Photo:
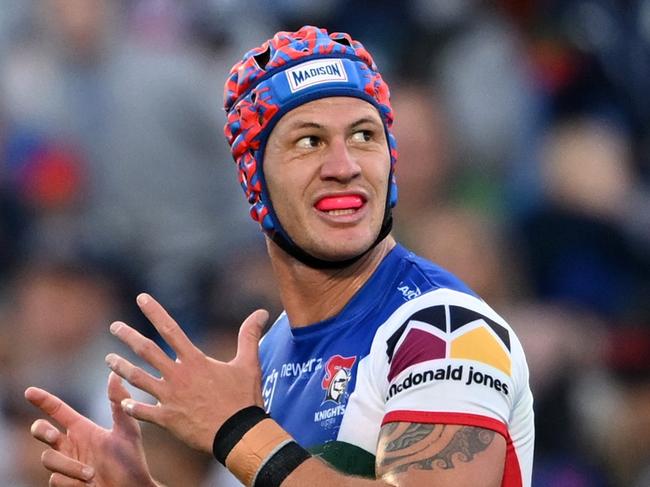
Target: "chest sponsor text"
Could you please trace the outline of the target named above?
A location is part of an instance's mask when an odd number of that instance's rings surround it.
[[[312,358],[304,362],[292,362],[286,363],[281,366],[280,377],[296,377],[312,373],[321,369],[322,367],[322,358]]]

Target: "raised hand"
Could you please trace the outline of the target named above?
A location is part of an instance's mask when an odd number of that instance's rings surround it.
[[[42,455],[42,464],[51,471],[50,486],[84,486],[109,487],[158,486],[150,476],[143,449],[141,431],[137,421],[125,414],[120,405],[122,401],[131,399],[117,374],[111,373],[108,382],[108,395],[111,405],[114,423],[113,430],[108,430],[99,426],[76,411],[56,396],[42,389],[31,387],[25,391],[26,399],[63,427],[66,431],[60,431],[49,421],[40,418],[32,424],[31,433],[37,439],[50,446]]]
[[[116,354],[110,354],[105,358],[110,368],[134,386],[154,396],[159,401],[155,406],[128,399],[122,401],[123,410],[134,418],[156,424],[168,430],[189,446],[205,452],[211,452],[214,435],[225,420],[241,409],[253,405],[262,405],[261,384],[261,374],[258,357],[258,344],[269,313],[258,309],[245,320],[239,331],[237,356],[229,362],[221,362],[207,356],[192,343],[179,326],[156,300],[146,294],[140,294],[136,300],[142,311],[177,355],[177,360],[172,360],[155,343],[124,323],[116,322],[111,325],[111,332],[127,345],[140,357],[160,372],[161,378],[155,377]]]

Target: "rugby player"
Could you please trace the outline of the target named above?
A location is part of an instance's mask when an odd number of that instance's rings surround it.
[[[225,87],[226,133],[254,219],[261,225],[285,310],[262,339],[268,312],[256,310],[240,326],[237,356],[227,364],[210,358],[198,349],[155,299],[144,293],[136,298],[140,308],[177,355],[171,360],[157,345],[123,322],[112,323],[110,331],[161,374],[157,378],[114,353],[105,358],[112,371],[108,393],[116,422],[112,432],[100,428],[48,392],[34,388],[27,389],[26,398],[67,429],[61,432],[45,419],[33,423],[32,435],[49,445],[42,462],[52,472],[51,485],[157,486],[147,467],[137,420],[160,425],[194,448],[214,455],[246,485],[260,487],[285,486],[530,486],[534,436],[532,401],[523,349],[509,325],[455,276],[406,250],[391,237],[392,209],[398,199],[395,179],[396,145],[390,129],[393,119],[388,88],[367,50],[350,36],[307,26],[296,32],[280,32],[260,47],[251,50],[233,68]],[[131,399],[118,376],[158,399],[155,406]]]

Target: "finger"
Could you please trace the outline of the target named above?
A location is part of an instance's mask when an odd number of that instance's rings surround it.
[[[49,487],[88,487],[94,485],[94,483],[89,483],[77,480],[63,475],[58,473],[54,473],[50,476],[49,483]]]
[[[269,318],[269,313],[265,310],[261,309],[255,311],[245,319],[240,328],[238,336],[238,343],[237,354],[235,360],[252,366],[258,366],[259,362],[258,354],[259,346],[259,342],[261,338],[263,330]]]
[[[51,424],[50,422],[43,419],[38,419],[31,425],[30,432],[33,437],[40,441],[57,450],[61,450],[62,446],[66,443],[67,437]]]
[[[113,403],[120,404],[122,400],[132,398],[129,392],[123,384],[121,378],[114,372],[109,373],[108,386],[108,394],[109,400]]]
[[[179,358],[187,357],[197,353],[197,349],[173,318],[167,312],[155,299],[146,293],[143,293],[137,296],[137,303],[145,315],[164,339],[176,353]]]
[[[158,370],[164,375],[169,372],[174,363],[165,353],[162,349],[151,340],[147,338],[131,327],[121,322],[114,322],[110,328],[110,332],[123,342],[140,357]]]
[[[121,402],[126,399],[130,399],[131,397],[128,391],[124,386],[120,377],[115,373],[111,371],[108,381],[108,396],[111,403],[111,407],[114,425],[114,430],[127,436],[140,436],[140,429],[139,425],[135,419],[128,416],[121,407]]]
[[[105,361],[111,370],[134,386],[148,393],[157,398],[159,398],[161,391],[161,381],[125,359],[114,353],[111,353],[106,356]]]
[[[121,407],[126,414],[138,420],[155,424],[164,428],[163,419],[163,413],[160,406],[156,405],[152,405],[136,401],[132,399],[126,399],[121,402]]]
[[[95,473],[94,469],[90,466],[82,463],[59,452],[52,449],[49,449],[44,451],[41,457],[42,464],[49,470],[55,473],[59,473],[71,478],[87,482],[91,480],[94,477]]]
[[[34,387],[29,387],[24,394],[26,399],[31,403],[64,427],[68,428],[77,421],[84,418],[79,413],[56,396],[42,389]]]

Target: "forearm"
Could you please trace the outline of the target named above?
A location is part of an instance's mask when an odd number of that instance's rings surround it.
[[[222,425],[214,440],[213,447],[213,455],[223,464],[247,487],[297,487],[306,485],[318,487],[358,487],[381,486],[389,487],[389,483],[341,474],[321,459],[313,457],[259,407],[249,407],[237,413]]]
[[[283,487],[301,487],[307,485],[314,487],[393,487],[397,484],[391,484],[381,480],[368,479],[364,478],[345,475],[337,471],[320,459],[312,457],[295,469],[285,480],[281,485]]]
[[[350,487],[418,487],[425,485],[464,487],[496,487],[502,483],[506,450],[506,439],[492,430],[462,425],[439,425],[412,423],[392,423],[382,429],[377,450],[376,472],[379,479],[370,479],[346,475],[336,470],[320,458],[313,457],[259,407],[252,407],[241,411],[228,420],[215,437],[213,452],[243,484],[249,487]]]

